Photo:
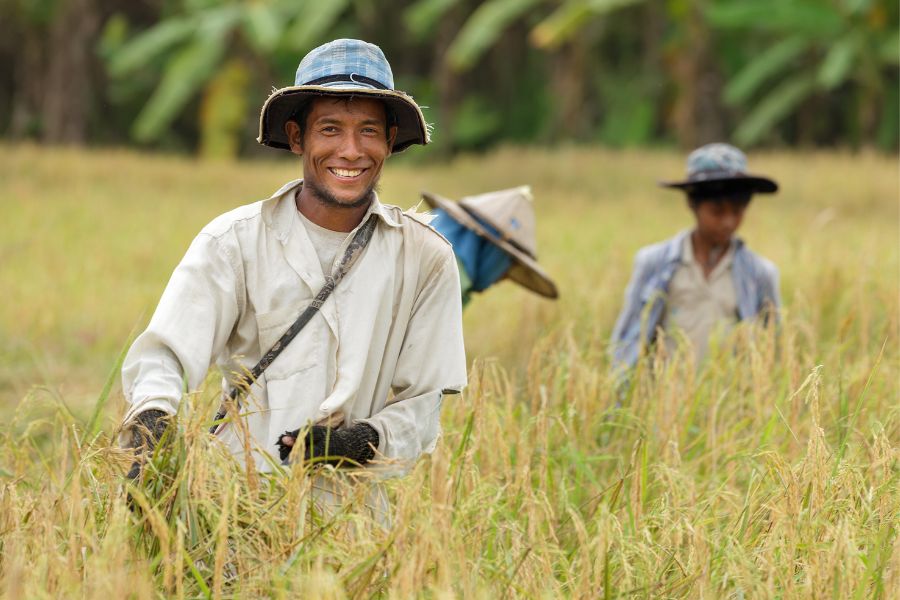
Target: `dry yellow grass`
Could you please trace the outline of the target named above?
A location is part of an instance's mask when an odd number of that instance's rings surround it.
[[[444,406],[445,435],[436,453],[389,487],[396,511],[390,532],[373,525],[357,505],[332,517],[314,512],[308,501],[309,478],[301,471],[271,478],[251,479],[209,445],[203,428],[216,397],[212,388],[197,395],[170,452],[158,458],[140,518],[126,509],[121,476],[126,458],[110,447],[110,435],[123,407],[116,384],[96,422],[91,413],[130,330],[145,323],[173,267],[200,226],[229,208],[264,196],[298,172],[295,163],[209,164],[121,152],[46,151],[31,147],[1,147],[0,202],[5,232],[0,241],[0,404],[8,415],[0,434],[0,587],[8,597],[296,597],[575,597],[892,598],[900,594],[900,355],[898,348],[898,172],[896,158],[827,154],[766,154],[750,157],[755,170],[775,175],[784,189],[778,196],[753,201],[743,232],[751,246],[780,265],[786,318],[776,347],[774,332],[741,330],[733,352],[724,352],[697,372],[683,359],[643,363],[631,391],[620,402],[609,380],[605,347],[635,250],[690,224],[679,197],[654,187],[655,180],[682,174],[682,157],[662,152],[610,152],[592,149],[508,149],[443,165],[388,164],[382,195],[386,201],[410,207],[423,187],[451,197],[531,182],[537,199],[541,261],[560,283],[562,299],[550,304],[505,283],[473,303],[465,315],[467,348],[475,364],[465,396]]]

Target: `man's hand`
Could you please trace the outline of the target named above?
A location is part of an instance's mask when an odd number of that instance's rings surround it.
[[[140,477],[143,462],[148,455],[152,453],[156,445],[162,437],[170,421],[167,414],[163,410],[151,409],[137,415],[131,431],[132,438],[127,447],[139,450],[139,455],[127,474],[128,478],[133,480]]]
[[[337,429],[316,425],[309,428],[304,439],[305,450],[304,455],[306,460],[327,457],[322,462],[338,466],[347,463],[362,465],[371,460],[380,441],[378,432],[366,422],[359,422],[349,427]],[[283,464],[288,464],[288,459],[300,433],[299,429],[286,432],[278,439],[279,454]]]

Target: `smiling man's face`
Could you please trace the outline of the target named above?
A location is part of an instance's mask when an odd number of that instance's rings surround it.
[[[385,159],[389,156],[397,127],[388,128],[386,110],[382,101],[357,96],[353,98],[336,98],[320,97],[312,100],[303,132],[296,122],[289,121],[286,127],[291,145],[291,151],[303,157],[304,189],[312,193],[322,204],[336,208],[358,208],[371,202],[372,193],[379,179]]]

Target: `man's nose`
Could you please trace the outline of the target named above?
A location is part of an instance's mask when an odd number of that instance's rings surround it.
[[[737,223],[737,218],[734,216],[726,216],[723,220],[723,224],[727,229],[731,230],[735,228]]]
[[[342,139],[342,143],[340,149],[340,157],[351,162],[357,160],[363,156],[361,141],[356,135],[348,134]]]

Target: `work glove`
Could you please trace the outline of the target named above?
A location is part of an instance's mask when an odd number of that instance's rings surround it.
[[[378,432],[366,422],[359,422],[349,427],[336,429],[325,426],[314,425],[308,429],[304,438],[304,455],[306,460],[326,458],[316,462],[339,466],[343,464],[363,465],[372,459],[380,440]],[[286,432],[276,440],[282,464],[289,464],[289,455],[296,444],[301,429]]]
[[[132,426],[131,434],[132,438],[127,447],[137,449],[139,454],[126,476],[130,479],[134,480],[139,478],[144,460],[150,455],[168,427],[170,420],[166,412],[156,409],[149,409],[137,415]]]

